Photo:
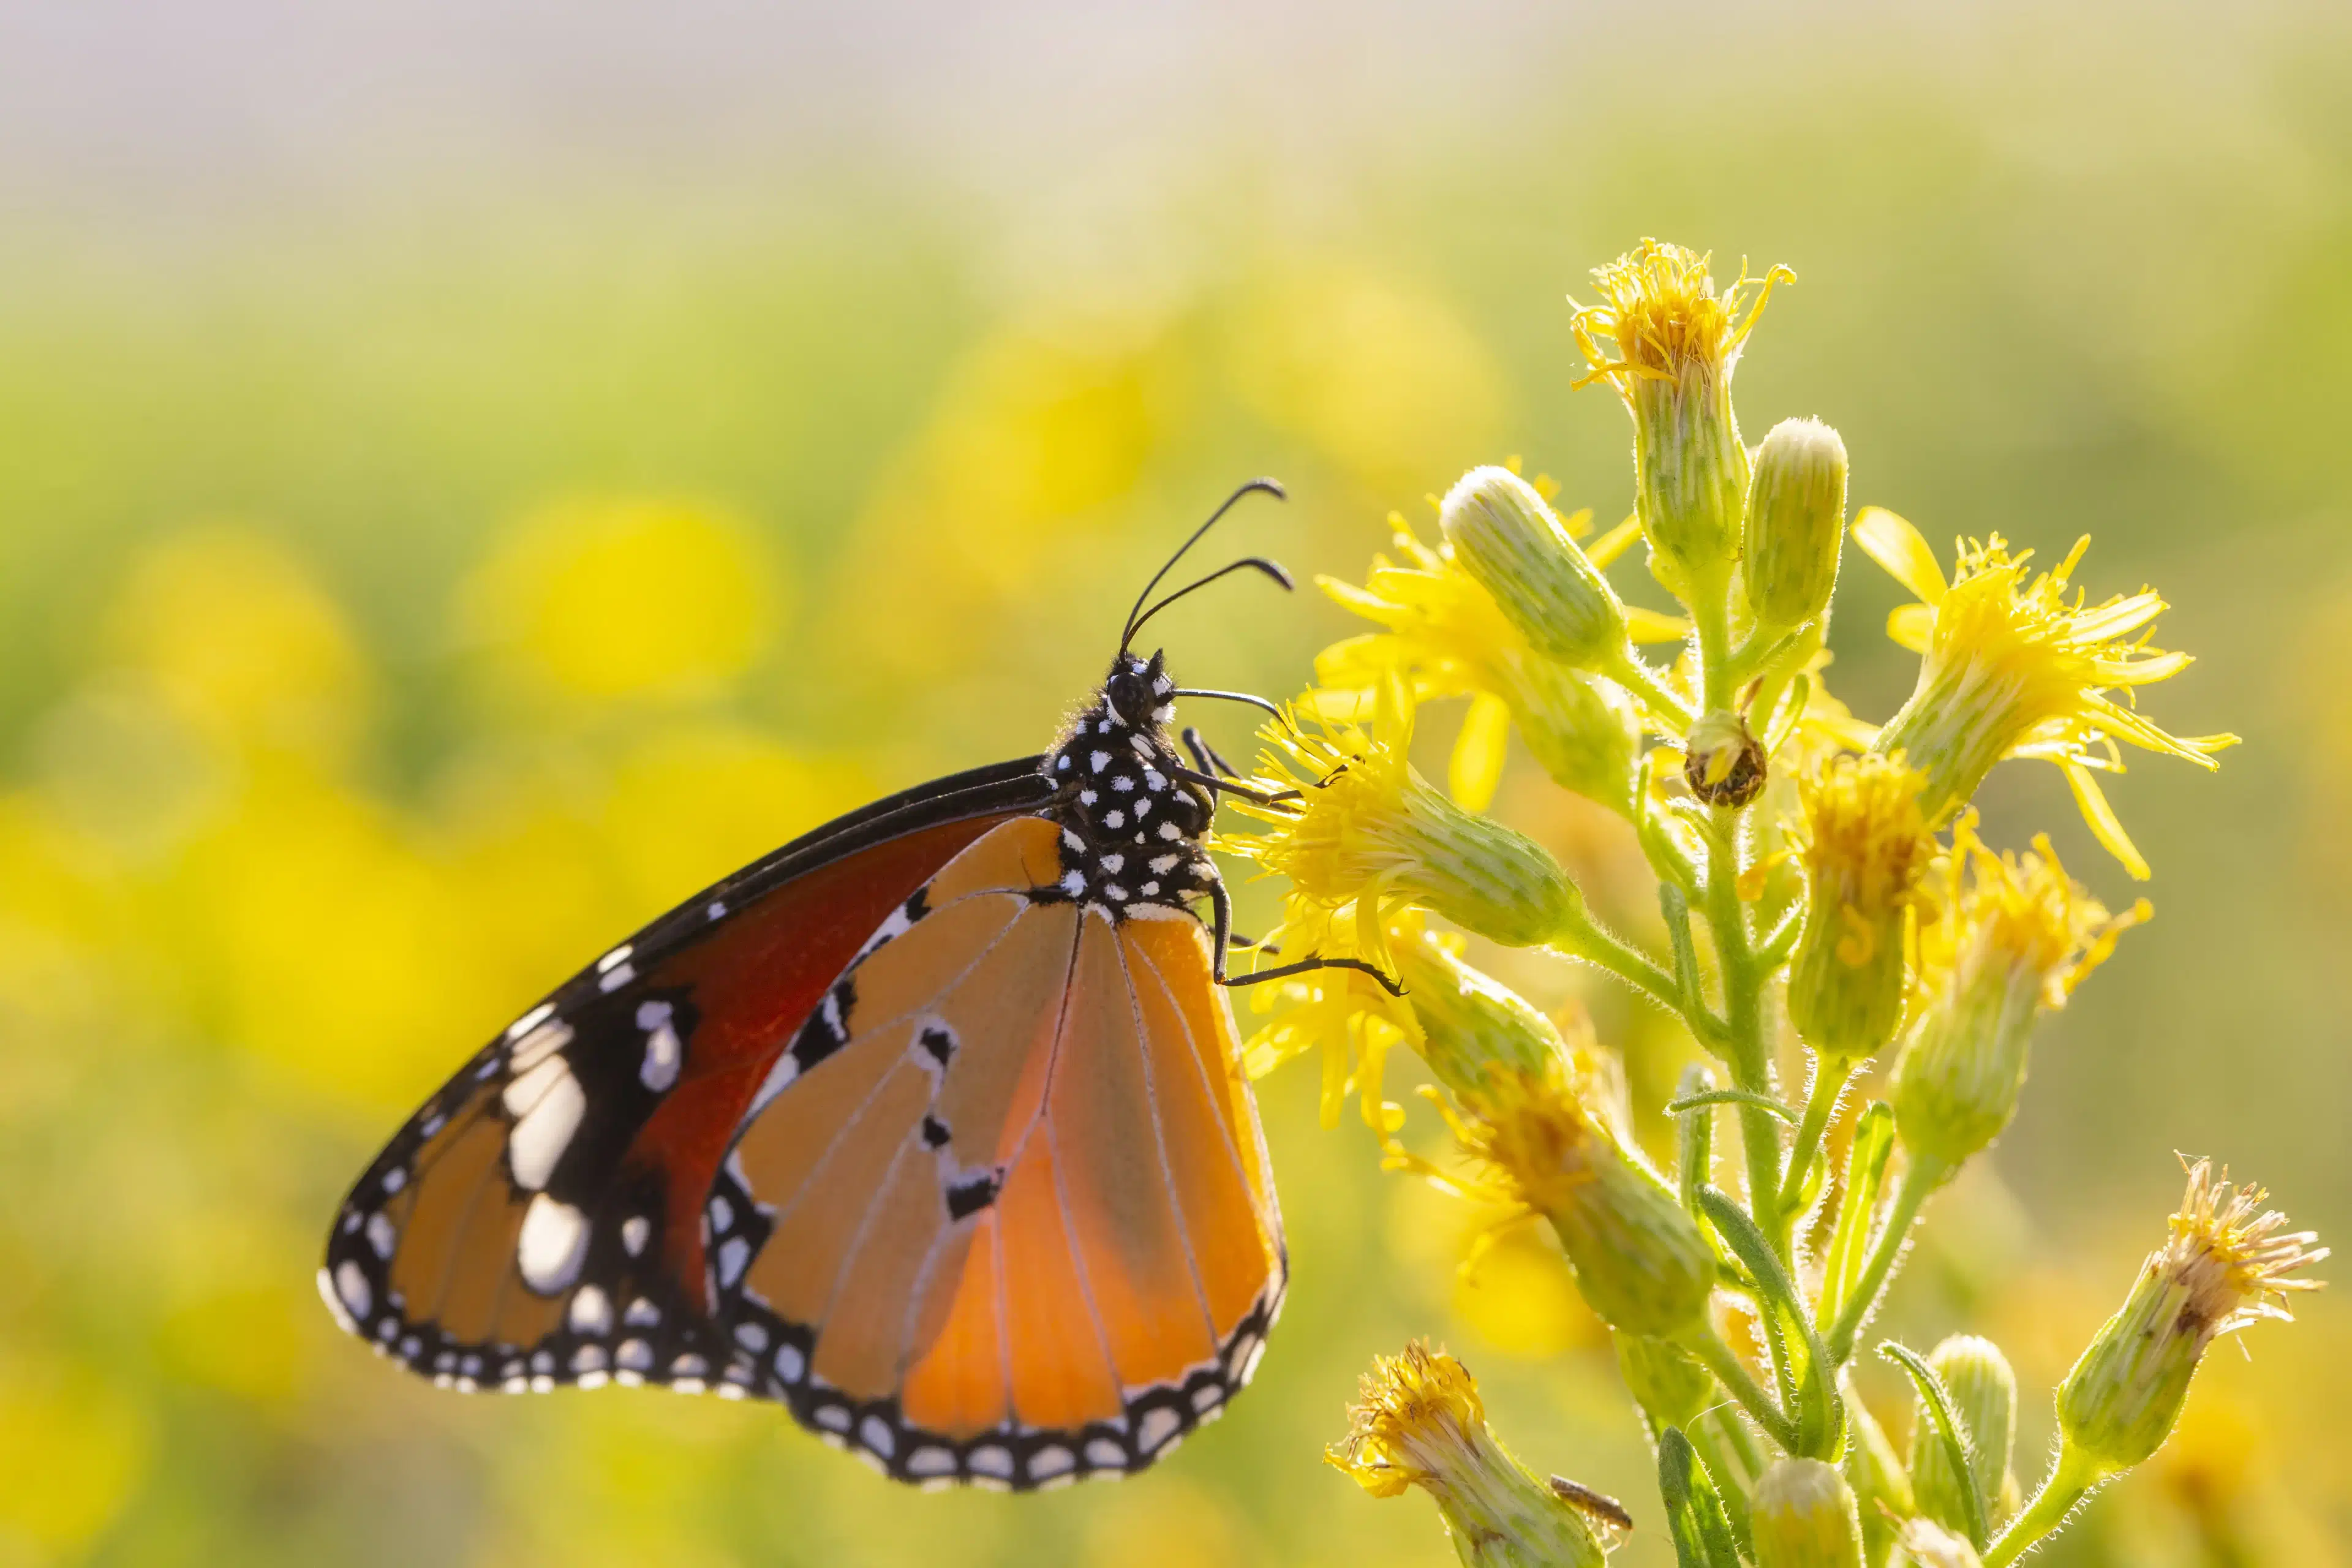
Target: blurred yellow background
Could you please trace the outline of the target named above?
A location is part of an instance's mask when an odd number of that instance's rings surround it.
[[[2020,1468],[2047,1433],[2046,1393],[2160,1234],[2182,1150],[2226,1158],[2333,1238],[2352,1233],[2352,25],[2339,5],[1806,7],[1769,18],[1725,5],[1205,7],[798,8],[94,3],[0,14],[0,1563],[1436,1564],[1450,1555],[1422,1499],[1377,1505],[1319,1460],[1361,1368],[1418,1332],[1461,1353],[1523,1457],[1625,1497],[1643,1528],[1620,1562],[1666,1563],[1639,1432],[1556,1257],[1517,1232],[1465,1283],[1453,1272],[1478,1216],[1377,1169],[1363,1129],[1318,1130],[1311,1067],[1264,1087],[1296,1281],[1258,1384],[1231,1415],[1145,1479],[1029,1499],[907,1494],[817,1446],[776,1410],[644,1392],[463,1399],[403,1377],[337,1334],[312,1294],[314,1258],[341,1188],[416,1100],[550,984],[676,899],[843,808],[926,776],[1034,750],[1106,664],[1133,589],[1234,482],[1269,471],[1294,493],[1229,521],[1223,547],[1357,574],[1386,527],[1472,464],[1517,453],[1607,520],[1630,502],[1625,417],[1605,391],[1577,392],[1564,292],[1644,234],[1792,267],[1739,375],[1748,428],[1811,412],[1845,433],[1857,500],[1897,509],[1935,539],[1995,530],[2055,555],[2088,529],[2093,596],[2153,583],[2175,601],[2162,639],[2203,661],[2162,695],[2172,728],[2244,733],[2219,777],[2149,766],[2113,789],[2156,873],[2156,918],[2045,1033],[2023,1116],[1989,1171],[1938,1203],[1895,1321],[1917,1344],[1972,1322],[2003,1341],[2027,1384]],[[2210,1367],[2176,1445],[2045,1558],[2053,1564],[2331,1564],[2352,1560],[2352,1310],[2326,1297]],[[1236,580],[1156,626],[1186,680],[1284,693],[1344,622],[1320,597]],[[1847,574],[1835,677],[1859,713],[1885,718],[1910,676],[1878,628],[1899,592],[1865,568]],[[2111,901],[2129,895],[2042,769],[1994,780],[1995,840],[2042,826]],[[1502,807],[1544,830],[1622,920],[1622,844],[1517,777]],[[1604,1033],[1654,1091],[1681,1048],[1615,995],[1584,987]],[[1522,965],[1511,978],[1560,1004],[1578,977]],[[1194,716],[1241,754],[1246,712]]]

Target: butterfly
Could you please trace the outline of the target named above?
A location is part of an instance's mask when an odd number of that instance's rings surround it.
[[[1204,843],[1219,793],[1246,789],[1192,729],[1180,755],[1169,733],[1179,697],[1258,698],[1177,688],[1161,655],[1129,651],[1137,631],[1164,606],[1229,573],[1252,568],[1290,586],[1279,565],[1250,556],[1144,606],[1175,563],[1243,496],[1278,485],[1245,484],[1191,536],[1136,600],[1109,674],[1045,754],[958,773],[878,801],[792,842],[655,920],[528,1009],[425,1103],[358,1179],[331,1228],[318,1281],[330,1311],[379,1353],[447,1387],[518,1392],[615,1382],[780,1401],[799,1423],[903,1482],[1024,1489],[1143,1469],[1221,1411],[1250,1380],[1283,1300],[1288,1264],[1268,1158],[1224,986],[1352,961],[1315,957],[1228,976],[1232,906]]]

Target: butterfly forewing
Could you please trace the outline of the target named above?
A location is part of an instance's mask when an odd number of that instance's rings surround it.
[[[720,1355],[711,1321],[702,1223],[723,1153],[751,1098],[856,951],[942,864],[1014,810],[1032,809],[1045,788],[1032,761],[970,773],[842,819],[688,901],[576,976],[484,1048],[411,1119],[352,1190],[331,1237],[320,1283],[331,1307],[356,1332],[415,1371],[460,1386],[515,1389],[609,1375],[695,1377]]]

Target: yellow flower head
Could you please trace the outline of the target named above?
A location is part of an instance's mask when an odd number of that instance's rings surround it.
[[[1586,1300],[1605,1321],[1625,1332],[1669,1339],[1689,1329],[1704,1314],[1716,1279],[1713,1250],[1676,1198],[1642,1160],[1611,1106],[1601,1058],[1592,1052],[1565,1052],[1537,1068],[1495,1063],[1478,1089],[1454,1091],[1460,1113],[1451,1118],[1460,1147],[1487,1175],[1486,1192],[1549,1220],[1566,1252]]]
[[[1923,601],[1897,610],[1888,624],[1893,639],[1924,657],[1912,699],[1881,731],[1877,750],[1904,752],[1929,779],[1927,805],[1931,823],[1941,822],[1963,806],[1995,763],[2007,757],[2040,757],[2062,768],[2090,826],[2102,842],[2137,879],[2149,871],[2103,795],[2094,772],[2123,770],[2116,741],[2212,768],[2214,753],[2236,742],[2234,735],[2179,738],[2105,694],[2111,688],[2137,688],[2169,679],[2191,663],[2190,656],[2147,647],[2145,635],[2166,604],[2149,589],[2088,605],[2069,581],[2090,542],[2084,537],[2054,570],[2033,576],[2028,570],[2031,551],[2012,554],[2000,536],[1962,542],[1948,585],[1926,542],[1907,521],[1873,507],[1853,524],[1857,542]]]
[[[1800,783],[1807,840],[1801,852],[1808,880],[1807,925],[1790,971],[1789,999],[1791,1020],[1810,1047],[1826,1058],[1850,1058],[1874,1054],[1891,1039],[1902,1016],[1906,979],[1905,931],[1920,880],[1937,850],[1919,805],[1925,778],[1900,760],[1869,754],[1829,757]]]
[[[1385,629],[1334,644],[1317,657],[1318,711],[1346,718],[1371,706],[1383,680],[1393,672],[1418,699],[1463,696],[1473,700],[1454,745],[1448,783],[1454,799],[1471,810],[1485,809],[1500,777],[1509,728],[1515,723],[1529,751],[1556,783],[1622,813],[1629,810],[1640,725],[1633,704],[1620,688],[1538,653],[1453,554],[1424,546],[1399,516],[1391,518],[1397,559],[1378,556],[1363,587],[1324,577],[1319,584],[1337,603]],[[1679,637],[1683,624],[1645,611],[1627,616],[1637,638]],[[1614,534],[1592,553],[1622,549],[1632,534]]]
[[[1462,1561],[1477,1568],[1544,1564],[1600,1568],[1605,1552],[1578,1500],[1584,1489],[1559,1489],[1538,1479],[1504,1447],[1489,1426],[1475,1381],[1458,1361],[1415,1341],[1400,1356],[1378,1358],[1361,1382],[1347,1436],[1326,1450],[1327,1462],[1347,1473],[1375,1498],[1393,1498],[1419,1485],[1437,1502]]]
[[[1385,926],[1391,911],[1421,903],[1472,932],[1511,946],[1533,946],[1549,941],[1581,914],[1581,898],[1552,857],[1528,837],[1457,805],[1426,783],[1407,761],[1413,706],[1401,680],[1383,682],[1375,729],[1320,721],[1310,731],[1288,712],[1261,731],[1269,742],[1255,785],[1272,800],[1263,805],[1235,795],[1236,809],[1275,826],[1272,833],[1220,839],[1219,848],[1253,860],[1292,883],[1281,931],[1306,952],[1324,940],[1334,917],[1349,910],[1365,957],[1389,970]]]
[[[1635,251],[1594,272],[1601,300],[1578,309],[1572,328],[1592,370],[1580,384],[1607,381],[1625,401],[1635,425],[1636,510],[1652,547],[1653,573],[1696,610],[1717,613],[1741,544],[1752,465],[1730,404],[1730,383],[1739,353],[1775,283],[1794,276],[1780,267],[1756,280],[1746,274],[1719,295],[1708,272],[1706,257],[1646,238]]]
[[[1776,265],[1761,279],[1749,277],[1743,263],[1740,279],[1718,295],[1708,268],[1709,257],[1674,244],[1645,237],[1636,249],[1593,271],[1601,302],[1578,308],[1572,329],[1593,370],[1579,384],[1606,380],[1632,403],[1638,383],[1645,380],[1684,382],[1699,377],[1728,377],[1775,285],[1795,279],[1792,269]]]
[[[1388,1144],[1403,1121],[1402,1109],[1382,1097],[1386,1054],[1401,1043],[1419,1051],[1424,1037],[1412,1004],[1359,970],[1333,966],[1254,989],[1252,1010],[1268,1019],[1247,1041],[1244,1066],[1252,1079],[1263,1078],[1286,1061],[1312,1050],[1322,1055],[1321,1121],[1326,1129],[1336,1127],[1350,1093],[1360,1100],[1364,1122]],[[1353,911],[1340,911],[1319,922],[1319,953],[1327,957],[1364,958],[1368,945],[1357,936]],[[1443,940],[1422,932],[1417,913],[1396,914],[1380,951],[1385,953],[1412,943]]]
[[[2022,1087],[2032,1031],[2041,1013],[2063,1007],[2075,986],[2111,954],[2121,932],[2150,916],[2145,900],[2115,916],[2065,873],[2045,837],[2023,856],[1992,853],[1975,837],[1972,821],[1961,819],[1942,879],[1940,917],[1918,932],[1918,1008],[1893,1075],[1892,1098],[1904,1138],[1913,1152],[1957,1165],[1998,1137],[2013,1113]]]
[[[2328,1256],[2311,1232],[2287,1232],[2284,1215],[2263,1207],[2268,1194],[2253,1184],[2235,1188],[2206,1160],[2189,1165],[2186,1195],[2165,1244],[2148,1257],[2125,1306],[2102,1329],[2058,1390],[2057,1409],[2062,1435],[2076,1460],[2102,1473],[2127,1468],[2153,1456],[2178,1421],[2197,1366],[2213,1340],[2266,1318],[2288,1321],[2287,1294],[2320,1287],[2297,1273]]]

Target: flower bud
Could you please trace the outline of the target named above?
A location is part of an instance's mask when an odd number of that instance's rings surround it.
[[[1460,940],[1419,929],[1396,941],[1392,949],[1400,981],[1421,1030],[1420,1055],[1441,1084],[1458,1095],[1484,1090],[1496,1071],[1535,1077],[1566,1069],[1570,1058],[1567,1045],[1552,1023],[1512,989],[1460,959],[1454,949]]]
[[[1953,1169],[1993,1142],[2011,1119],[2023,1087],[2031,1034],[2041,1013],[2063,1007],[2073,988],[2107,956],[2121,931],[2147,916],[2144,903],[2115,919],[2064,872],[2045,839],[2036,839],[2037,853],[1996,856],[1983,847],[1965,823],[1955,834],[1941,920],[1921,933],[1921,988],[1927,999],[1906,1038],[1893,1073],[1891,1098],[1902,1139],[1914,1154]]]
[[[1840,1472],[1832,1465],[1815,1459],[1784,1458],[1772,1463],[1759,1480],[1750,1498],[1750,1529],[1758,1568],[1862,1568],[1864,1560],[1856,1500]]]
[[[1776,629],[1796,628],[1822,616],[1831,601],[1839,565],[1846,497],[1847,455],[1838,432],[1816,419],[1784,420],[1769,433],[1755,457],[1747,526],[1743,581],[1749,607],[1759,626]]]
[[[1629,645],[1624,611],[1609,583],[1574,541],[1535,488],[1506,468],[1488,466],[1472,469],[1451,489],[1441,505],[1440,524],[1459,563],[1487,592],[1534,649],[1573,667],[1596,669],[1622,657]]]
[[[2056,1400],[2059,1426],[2067,1453],[2082,1467],[2103,1475],[2141,1464],[2160,1447],[2178,1421],[2197,1368],[2213,1340],[2268,1317],[2287,1321],[2286,1293],[2318,1288],[2319,1281],[2290,1276],[2328,1256],[2311,1232],[2286,1233],[2284,1215],[2262,1208],[2268,1195],[2258,1184],[2233,1187],[2201,1159],[2189,1169],[2186,1196],[2166,1243],[2149,1257],[2123,1308],[2103,1327],[2061,1385]]]
[[[1654,1432],[1670,1426],[1688,1430],[1717,1397],[1717,1384],[1711,1372],[1678,1346],[1666,1341],[1618,1331],[1612,1335],[1617,1363],[1626,1386],[1649,1418]]]
[[[1492,1071],[1483,1089],[1456,1097],[1463,1115],[1458,1129],[1467,1152],[1496,1173],[1510,1195],[1551,1222],[1588,1303],[1610,1326],[1626,1333],[1672,1339],[1701,1322],[1715,1285],[1717,1264],[1711,1246],[1676,1198],[1622,1141],[1594,1091],[1578,1079],[1591,1076],[1571,1066],[1538,1074]]]
[[[1617,686],[1536,655],[1522,668],[1517,691],[1506,696],[1525,748],[1555,783],[1626,817],[1632,816],[1641,732],[1633,704]]]
[[[1396,1358],[1378,1358],[1362,1383],[1347,1436],[1327,1449],[1327,1462],[1349,1474],[1375,1498],[1392,1498],[1417,1484],[1435,1500],[1460,1561],[1470,1568],[1601,1568],[1603,1547],[1576,1500],[1536,1477],[1503,1447],[1488,1426],[1475,1382],[1457,1360],[1415,1342]]]
[[[2014,1438],[2016,1387],[2013,1373],[2002,1353],[1991,1342],[1974,1336],[1952,1336],[1937,1345],[1927,1360],[1948,1394],[1955,1412],[1968,1430],[1973,1449],[1972,1478],[1989,1522],[1998,1524],[2003,1513],[2002,1499],[2015,1495],[2008,1467]],[[1911,1442],[1911,1477],[1916,1507],[1922,1514],[1950,1529],[1965,1532],[1969,1521],[1961,1483],[1951,1468],[1947,1450],[1923,1412],[1915,1415]]]
[[[1719,605],[1740,550],[1751,463],[1734,416],[1729,389],[1738,353],[1774,283],[1793,274],[1774,268],[1751,302],[1747,291],[1759,281],[1745,276],[1718,296],[1702,255],[1646,238],[1639,248],[1593,274],[1602,300],[1576,313],[1574,331],[1593,371],[1589,380],[1609,381],[1624,400],[1635,425],[1636,512],[1652,549],[1652,571],[1671,590],[1691,605]]]
[[[1223,840],[1221,847],[1255,860],[1293,883],[1291,928],[1306,923],[1303,914],[1419,903],[1475,933],[1508,946],[1537,946],[1581,923],[1584,900],[1556,859],[1528,837],[1462,807],[1428,784],[1406,761],[1412,730],[1410,702],[1392,679],[1385,689],[1381,735],[1348,725],[1309,731],[1287,716],[1263,732],[1273,747],[1256,784],[1265,794],[1296,797],[1267,805],[1233,796],[1237,809],[1275,825],[1274,833]],[[1384,955],[1384,938],[1378,920],[1359,919],[1367,951],[1376,961]]]
[[[1895,759],[1838,756],[1800,783],[1808,835],[1803,855],[1808,881],[1807,923],[1790,971],[1788,1004],[1790,1019],[1806,1044],[1825,1061],[1844,1062],[1875,1055],[1892,1039],[1902,1018],[1906,986],[1906,923],[1918,881],[1937,848],[1919,809],[1922,776]]]
[[[1706,804],[1735,809],[1745,805],[1763,789],[1768,774],[1764,749],[1739,715],[1719,709],[1702,717],[1693,727],[1685,742],[1685,779],[1694,793]]]
[[[1896,1534],[1896,1542],[1916,1568],[1981,1568],[1981,1559],[1966,1539],[1924,1519],[1905,1520]]]

